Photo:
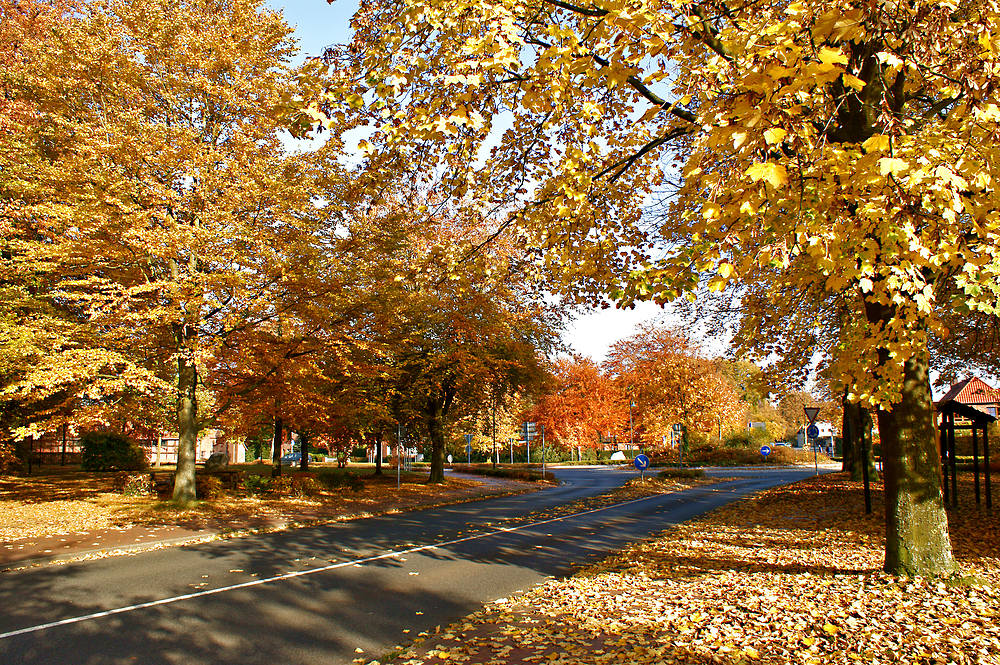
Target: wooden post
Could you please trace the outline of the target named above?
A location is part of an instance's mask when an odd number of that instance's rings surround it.
[[[956,415],[953,411],[951,415],[951,419],[949,435],[949,441],[950,451],[949,453],[951,469],[952,497],[952,505],[957,508],[958,504],[957,489],[957,464],[956,455],[955,432],[955,423]]]
[[[942,481],[943,498],[946,505],[949,503],[948,460],[948,427],[950,414],[944,412],[941,417],[941,422],[939,426],[939,445],[941,457]]]
[[[976,423],[973,423],[971,428],[972,438],[973,460],[974,481],[975,493],[975,502],[977,506],[981,504],[980,489],[979,467],[978,450],[978,440],[977,436],[978,432],[978,427]]]
[[[869,436],[865,433],[857,437],[857,433],[851,432],[856,437],[853,442],[855,451],[860,447],[860,456],[864,489],[865,513],[872,514],[871,490],[870,486],[869,453]]]
[[[983,428],[984,465],[985,463],[985,482],[986,504],[987,509],[992,508],[991,489],[991,475],[989,449],[988,424]]]

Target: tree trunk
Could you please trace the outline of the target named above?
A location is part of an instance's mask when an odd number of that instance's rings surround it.
[[[942,473],[934,420],[934,411],[929,380],[927,351],[906,361],[900,401],[889,410],[878,411],[878,424],[881,441],[885,486],[886,528],[886,552],[884,569],[891,574],[914,575],[948,574],[954,570],[947,520],[941,489]]]
[[[850,404],[845,398],[843,405],[843,434],[844,444],[843,471],[850,473],[851,481],[862,481],[864,474],[863,464],[867,464],[870,479],[877,479],[878,475],[875,464],[871,438],[872,420],[870,411],[861,404]]]
[[[855,405],[849,402],[847,398],[848,390],[845,389],[842,396],[842,424],[841,428],[842,438],[842,471],[851,474],[851,480],[858,480],[855,474],[860,474],[859,457],[860,446],[857,437],[856,421],[852,417],[852,410]]]
[[[178,435],[177,461],[172,499],[182,506],[196,501],[195,458],[198,430],[197,419],[197,371],[193,361],[184,354],[183,347],[178,357],[178,396],[177,411]]]
[[[308,434],[300,433],[300,454],[301,454],[299,467],[301,471],[308,471],[309,455],[309,439]]]
[[[272,447],[272,477],[277,477],[281,475],[281,462],[282,452],[283,430],[283,419],[279,416],[274,417],[274,429]]]
[[[374,475],[378,476],[382,475],[382,446],[383,435],[382,431],[378,431],[373,434],[375,445],[375,468]]]
[[[427,430],[432,445],[430,474],[427,483],[444,483],[444,475],[445,444],[441,408],[437,403],[429,403],[426,415]]]

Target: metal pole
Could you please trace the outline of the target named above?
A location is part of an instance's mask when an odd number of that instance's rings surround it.
[[[513,447],[513,443],[514,439],[510,437],[509,441],[510,447],[510,464],[513,465],[514,461]]]
[[[397,440],[397,490],[400,489],[400,480],[402,457],[401,453],[402,449],[402,430],[401,425],[398,425]]]
[[[530,464],[530,444],[531,434],[526,427],[525,435],[526,443],[526,463]]]
[[[818,475],[818,452],[816,444],[815,445],[815,441],[813,445],[814,451],[814,459],[815,475]],[[806,445],[808,445],[808,424],[804,433]]]
[[[66,462],[67,444],[67,430],[68,426],[64,422],[63,429],[62,446],[61,465],[65,466]]]

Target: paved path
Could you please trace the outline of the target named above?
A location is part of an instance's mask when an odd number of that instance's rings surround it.
[[[811,475],[811,470],[740,470],[743,479],[571,513],[560,507],[617,486],[632,474],[619,470],[564,469],[556,471],[564,485],[532,494],[144,553],[134,556],[0,574],[0,663],[114,664],[119,663],[265,663],[269,665],[308,663],[348,663],[361,652],[373,658],[422,631],[462,616],[488,602],[607,555],[631,542],[746,494]]]

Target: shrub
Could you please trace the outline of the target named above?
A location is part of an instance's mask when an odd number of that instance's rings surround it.
[[[319,493],[321,486],[319,482],[314,477],[303,475],[298,476],[294,476],[291,488],[289,494],[296,497],[306,497],[313,496]]]
[[[204,476],[196,476],[196,493],[200,499],[210,499],[220,497],[223,493],[223,487],[221,479],[217,476],[208,475]]]
[[[773,439],[772,435],[765,430],[755,428],[751,430],[741,430],[733,433],[726,437],[724,445],[729,448],[745,448],[757,450],[763,445],[772,443]]]
[[[705,477],[705,472],[701,469],[675,468],[670,468],[659,471],[657,476],[662,479],[683,479],[700,478]]]
[[[364,483],[361,478],[352,473],[329,468],[319,470],[317,475],[317,479],[320,484],[329,489],[348,488],[356,492],[364,488]]]
[[[141,473],[133,473],[123,472],[118,474],[115,479],[114,486],[118,491],[127,496],[150,496],[153,492],[153,481],[149,474]]]
[[[0,442],[0,473],[10,473],[16,470],[20,467],[20,462],[16,454],[14,445]]]
[[[243,487],[247,494],[252,495],[258,495],[269,491],[272,479],[257,475],[249,475],[243,478]]]
[[[272,479],[269,488],[272,493],[296,497],[302,497],[311,496],[319,492],[320,486],[316,479],[308,475],[300,475],[285,475]]]
[[[86,470],[93,470],[102,471],[106,470],[125,471],[143,470],[148,467],[145,452],[134,442],[119,434],[107,432],[91,432],[83,435],[80,440],[80,444],[82,451],[82,468]]]

